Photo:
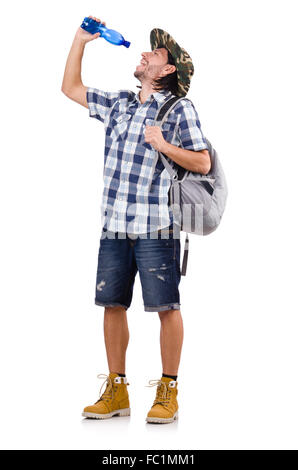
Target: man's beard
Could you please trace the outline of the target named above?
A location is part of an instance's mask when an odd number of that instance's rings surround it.
[[[157,66],[151,65],[145,70],[135,70],[134,75],[137,79],[141,81],[145,78],[152,80],[154,76],[156,74],[156,70],[160,68]],[[155,71],[155,74],[154,73]]]
[[[136,70],[134,73],[135,78],[136,78],[141,81],[141,79],[145,78],[144,77],[144,73],[145,72],[141,71]]]

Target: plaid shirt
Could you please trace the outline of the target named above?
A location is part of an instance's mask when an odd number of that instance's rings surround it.
[[[151,94],[145,103],[141,103],[137,94],[129,90],[120,90],[116,92],[106,92],[88,86],[87,93],[87,99],[89,110],[89,116],[95,118],[104,123],[105,137],[104,170],[103,175],[104,183],[101,210],[102,226],[110,231],[137,234],[142,234],[158,230],[169,226],[173,221],[173,215],[168,203],[168,193],[170,185],[170,178],[159,157],[156,167],[152,167],[157,151],[148,143],[144,141],[145,125],[155,125],[154,119],[157,111],[165,100],[173,96],[170,92],[163,91]],[[208,148],[201,130],[198,115],[190,99],[185,98],[174,106],[161,130],[166,141],[172,144],[189,150],[198,151]],[[175,163],[171,159],[166,157],[171,165],[176,168]]]

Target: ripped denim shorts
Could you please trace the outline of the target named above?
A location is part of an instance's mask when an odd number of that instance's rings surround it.
[[[155,232],[157,238],[152,238],[152,234],[147,234],[147,238],[137,237],[132,239],[126,234],[115,232],[110,232],[103,228],[102,232],[98,256],[98,265],[97,269],[95,303],[101,306],[122,306],[126,309],[130,308],[133,292],[133,288],[136,274],[139,272],[142,290],[142,294],[145,311],[163,311],[173,309],[180,309],[179,283],[181,278],[180,265],[180,239],[173,236],[173,225]]]

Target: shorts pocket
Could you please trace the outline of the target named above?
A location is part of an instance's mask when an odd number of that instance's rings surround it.
[[[165,245],[164,246],[168,248],[166,249],[171,249],[171,259],[174,260],[176,259],[176,246],[177,238],[176,240],[173,236],[173,229],[170,229],[169,232],[169,238],[167,239],[163,239],[165,243]]]

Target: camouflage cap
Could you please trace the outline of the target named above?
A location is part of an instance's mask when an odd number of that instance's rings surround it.
[[[194,73],[194,68],[191,57],[189,55],[186,50],[179,46],[177,42],[173,38],[170,34],[161,29],[155,28],[151,31],[150,36],[151,50],[158,48],[165,47],[171,54],[174,60],[177,72],[178,84],[178,96],[185,96],[189,90],[190,84],[191,79]]]

